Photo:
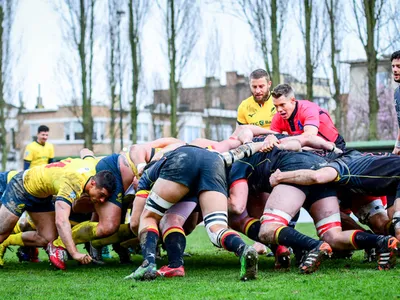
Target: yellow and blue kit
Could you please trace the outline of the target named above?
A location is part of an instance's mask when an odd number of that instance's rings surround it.
[[[52,144],[47,142],[43,145],[35,141],[27,145],[25,150],[24,157],[25,164],[27,164],[27,168],[25,168],[25,169],[34,167],[47,164],[52,162],[54,158],[54,148]]]
[[[39,166],[19,173],[12,178],[5,191],[2,198],[2,203],[15,215],[20,216],[25,210],[33,212],[45,212],[54,210],[54,205],[51,196],[56,195],[56,201],[62,201],[71,205],[82,193],[86,184],[92,176],[96,174],[96,169],[97,160],[93,158],[86,158],[85,160],[79,159],[68,159],[42,166]]]
[[[237,121],[238,125],[246,125],[244,124],[255,125],[266,129],[270,129],[271,122],[273,117],[276,113],[275,105],[274,107],[271,96],[270,95],[268,99],[262,106],[255,101],[253,96],[252,96],[242,101],[238,108]]]

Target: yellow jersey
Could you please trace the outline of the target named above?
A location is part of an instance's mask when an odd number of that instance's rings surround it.
[[[42,166],[39,166],[25,171],[24,178],[24,187],[28,193],[37,198],[46,198],[52,195],[64,198],[72,204],[75,200],[79,198],[83,191],[86,184],[90,178],[96,174],[96,165],[98,161],[93,158],[88,157],[83,160],[81,159],[68,159]]]
[[[241,125],[247,124],[251,125],[255,125],[266,129],[270,129],[272,119],[276,112],[275,106],[274,106],[270,95],[267,101],[261,106],[255,101],[253,96],[250,97],[242,101],[238,108],[237,122]]]
[[[30,168],[37,167],[35,166],[45,165],[49,163],[49,159],[53,159],[54,157],[54,149],[53,144],[47,142],[43,145],[39,144],[36,140],[26,146],[24,156],[24,160],[28,162],[30,162]]]

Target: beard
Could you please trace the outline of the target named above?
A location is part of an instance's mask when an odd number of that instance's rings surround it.
[[[261,100],[257,100],[253,92],[252,94],[253,98],[257,101],[255,102],[261,102],[263,103],[267,101],[270,95],[270,91],[268,90],[264,96],[263,96]]]

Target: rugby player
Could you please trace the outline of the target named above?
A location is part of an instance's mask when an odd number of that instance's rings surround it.
[[[227,153],[220,154],[211,152],[205,149],[192,146],[182,146],[167,154],[149,169],[146,177],[142,177],[139,183],[140,197],[147,197],[145,207],[140,217],[139,230],[139,236],[144,260],[141,266],[125,279],[148,280],[155,279],[157,275],[155,260],[155,252],[159,234],[158,225],[165,212],[187,195],[197,197],[204,217],[205,226],[210,239],[214,245],[235,253],[240,257],[241,266],[240,279],[244,280],[255,279],[257,271],[257,253],[255,249],[246,245],[237,233],[227,228],[227,205],[226,166],[230,166],[235,160],[239,159],[245,155],[249,156],[255,151],[261,149],[263,143],[243,145],[236,149]],[[179,229],[180,233],[184,238],[183,230]]]
[[[1,199],[3,205],[0,209],[0,242],[4,242],[8,238],[7,245],[34,246],[43,247],[47,246],[47,251],[51,262],[56,265],[63,262],[64,252],[51,243],[57,236],[57,230],[71,256],[81,263],[86,264],[91,261],[90,256],[79,253],[72,239],[69,218],[72,203],[84,192],[88,194],[93,202],[97,204],[104,203],[115,190],[115,177],[108,171],[96,173],[95,166],[97,162],[93,159],[67,159],[62,161],[43,166],[39,166],[19,173],[11,179]],[[31,231],[16,234],[9,236],[24,211],[28,212],[36,227],[36,231]],[[53,195],[56,196],[55,206],[52,201]]]
[[[395,90],[394,97],[395,107],[397,116],[398,126],[398,134],[396,143],[392,153],[395,154],[399,155],[400,153],[400,86],[398,86]],[[392,70],[393,74],[393,78],[396,83],[400,83],[400,50],[394,52],[391,57]]]

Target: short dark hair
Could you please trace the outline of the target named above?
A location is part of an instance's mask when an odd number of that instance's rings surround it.
[[[43,132],[49,132],[49,127],[45,125],[40,125],[38,128],[38,133]]]
[[[93,176],[94,181],[95,180],[97,187],[101,188],[105,188],[108,192],[110,196],[113,194],[116,188],[116,180],[115,176],[111,172],[107,170],[104,170],[97,173]]]
[[[393,52],[393,54],[391,56],[391,62],[395,59],[400,59],[400,50]]]
[[[267,81],[270,81],[270,76],[268,72],[263,69],[256,69],[250,74],[249,78],[252,79],[259,79],[265,77]]]
[[[276,86],[271,93],[273,98],[277,99],[283,95],[286,97],[287,97],[291,94],[293,94],[294,97],[294,91],[292,87],[288,84],[280,84]]]

